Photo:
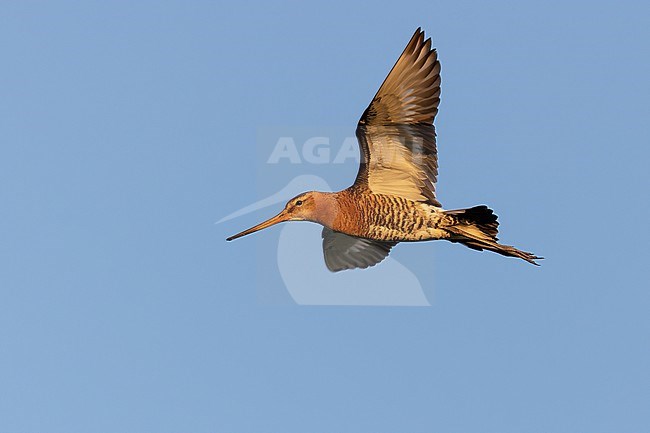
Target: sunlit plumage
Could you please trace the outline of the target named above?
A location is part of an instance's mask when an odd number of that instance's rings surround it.
[[[337,192],[306,192],[289,201],[282,212],[269,220],[227,239],[232,240],[284,221],[311,221],[323,225],[323,249],[326,266],[332,271],[373,266],[383,260],[397,243],[443,239],[463,244],[477,250],[490,250],[506,256],[518,257],[535,265],[539,257],[506,245],[499,244],[496,236],[498,232],[497,216],[486,205],[456,210],[444,210],[436,197],[435,188],[438,171],[435,128],[433,124],[440,100],[440,66],[436,50],[431,48],[431,39],[424,39],[424,31],[418,29],[359,121],[356,132],[361,151],[361,162],[355,182],[350,188]]]

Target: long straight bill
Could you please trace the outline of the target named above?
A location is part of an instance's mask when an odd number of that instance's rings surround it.
[[[269,227],[282,222],[290,220],[284,211],[279,214],[253,227],[232,236],[225,240],[230,241],[247,235]]]

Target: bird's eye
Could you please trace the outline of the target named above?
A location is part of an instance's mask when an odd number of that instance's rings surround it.
[[[297,206],[301,206],[303,203],[303,201],[301,200],[297,200],[295,204]]]

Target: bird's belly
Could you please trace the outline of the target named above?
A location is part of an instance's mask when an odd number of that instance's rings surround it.
[[[429,240],[444,239],[449,237],[449,233],[443,229],[433,228],[425,228],[413,231],[407,231],[400,229],[395,229],[382,226],[370,226],[368,236],[363,236],[371,239],[387,241],[406,242],[412,242]]]
[[[439,239],[443,239],[449,236],[448,232],[441,228],[444,224],[445,215],[438,208],[424,204],[411,202],[411,206],[405,207],[394,212],[388,212],[373,219],[367,228],[367,237],[378,240],[407,242],[408,241],[419,241]]]

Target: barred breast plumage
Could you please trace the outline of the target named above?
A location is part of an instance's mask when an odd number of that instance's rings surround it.
[[[445,214],[442,208],[425,203],[409,200],[401,197],[379,194],[360,193],[352,189],[337,193],[340,208],[332,228],[337,231],[360,237],[382,241],[394,241],[398,242],[443,239],[450,236],[442,227],[453,224],[453,218]]]

